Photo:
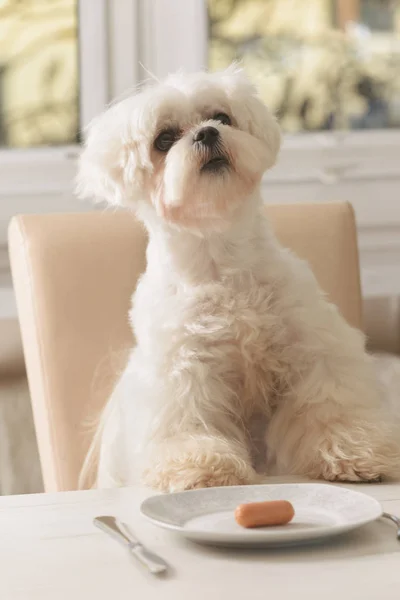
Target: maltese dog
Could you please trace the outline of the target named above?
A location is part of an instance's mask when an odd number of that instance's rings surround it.
[[[280,130],[274,118],[241,70],[234,66],[220,73],[184,75],[180,72],[112,106],[90,125],[78,175],[78,192],[81,197],[90,197],[132,209],[148,230],[147,267],[133,295],[130,319],[137,343],[103,413],[85,467],[96,460],[98,487],[130,484],[137,481],[163,491],[255,483],[262,474],[289,474],[333,481],[372,481],[397,472],[399,452],[392,425],[382,409],[381,391],[361,332],[350,327],[321,291],[308,265],[280,246],[269,225],[260,193],[260,179],[275,163],[280,145]],[[256,443],[252,432],[262,427],[262,444]],[[257,464],[261,452],[265,460],[262,469]]]

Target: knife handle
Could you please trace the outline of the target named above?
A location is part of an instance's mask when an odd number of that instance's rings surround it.
[[[140,544],[129,543],[129,548],[132,555],[145,567],[153,574],[161,574],[167,570],[167,564],[159,557],[145,548]]]
[[[143,546],[136,538],[127,525],[118,521],[114,516],[99,516],[94,519],[94,525],[124,545],[137,560],[153,574],[160,574],[164,572],[168,569],[167,563],[161,558]]]

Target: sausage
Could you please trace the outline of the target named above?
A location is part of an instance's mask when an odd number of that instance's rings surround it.
[[[241,527],[250,528],[266,526],[283,525],[288,523],[293,519],[295,512],[293,506],[289,501],[281,500],[269,501],[253,503],[242,504],[237,507],[235,511],[235,520]]]

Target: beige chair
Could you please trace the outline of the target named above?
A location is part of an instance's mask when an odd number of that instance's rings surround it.
[[[113,213],[76,214],[14,217],[9,232],[10,255],[38,443],[46,492],[76,489],[80,468],[91,437],[90,421],[107,399],[114,382],[126,359],[126,351],[132,343],[127,316],[131,296],[138,278],[145,266],[146,237],[142,228],[129,213]],[[361,327],[361,303],[357,246],[353,212],[348,204],[272,206],[267,209],[276,232],[282,243],[309,261],[321,286],[353,326]]]

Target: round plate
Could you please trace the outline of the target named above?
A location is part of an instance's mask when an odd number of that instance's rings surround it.
[[[366,494],[333,485],[308,483],[297,484],[276,484],[248,486],[209,488],[150,497],[141,504],[141,512],[156,525],[172,530],[193,541],[215,545],[272,546],[290,545],[309,543],[355,529],[380,517],[383,511],[378,501]],[[238,504],[280,499],[287,500],[294,504],[295,518],[288,525],[251,529],[244,529],[235,522],[234,511]]]

